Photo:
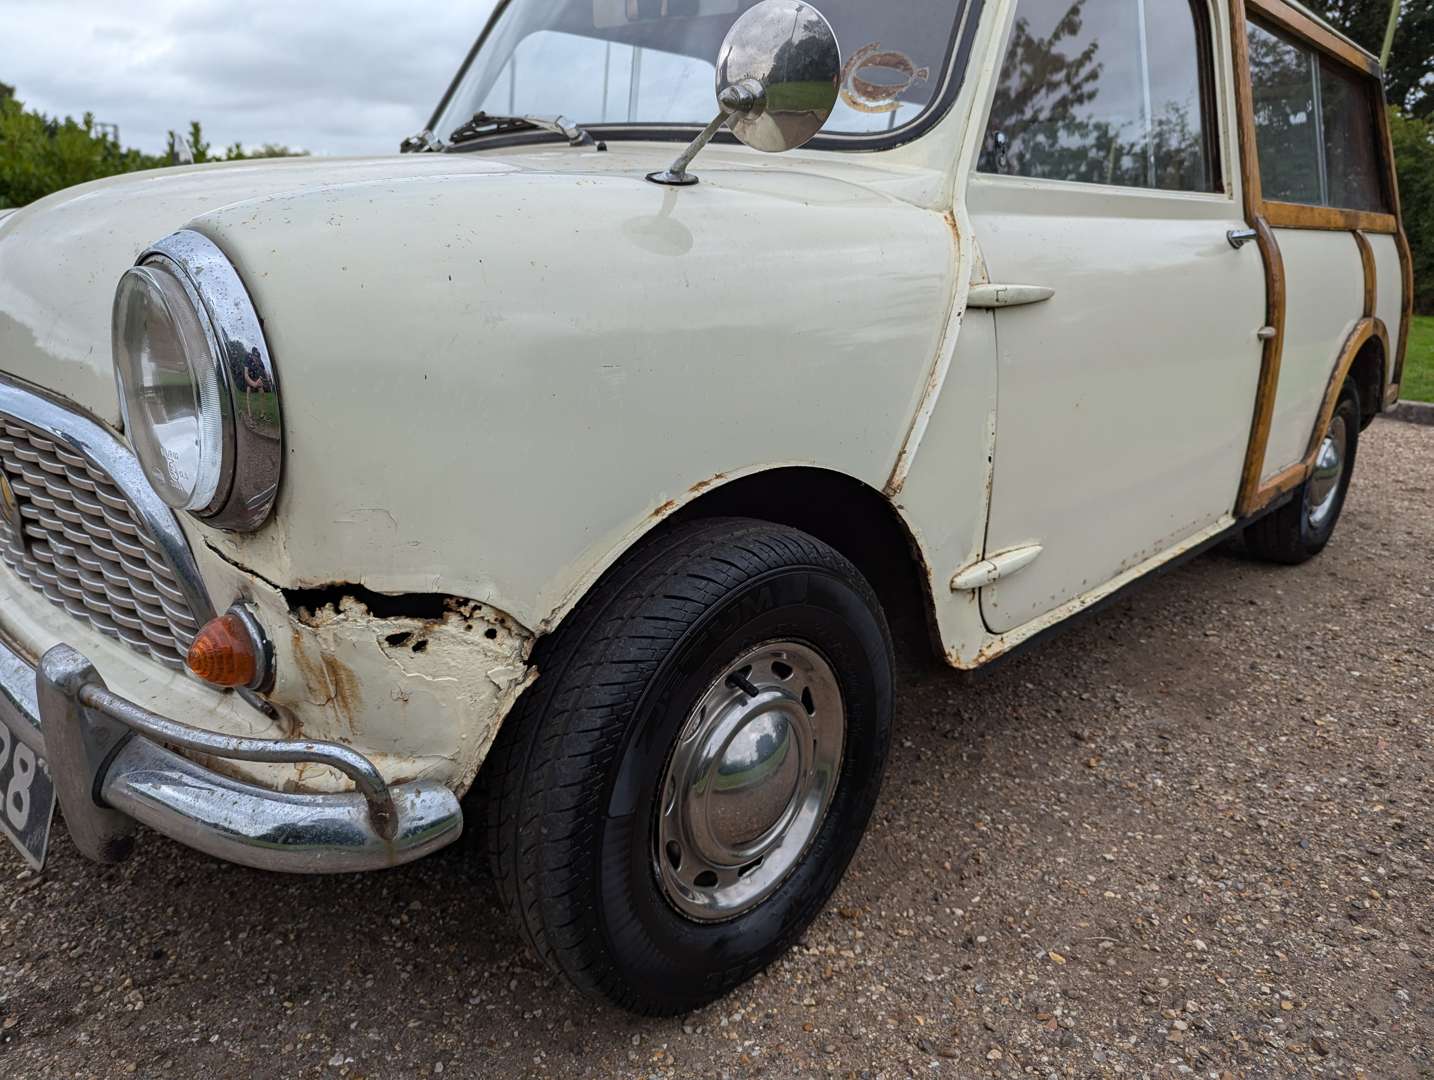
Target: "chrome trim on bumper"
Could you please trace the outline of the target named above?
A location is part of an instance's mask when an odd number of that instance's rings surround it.
[[[368,759],[342,744],[235,738],[191,727],[154,714],[110,692],[88,661],[68,645],[57,645],[42,657],[38,670],[0,641],[0,708],[19,737],[48,762],[70,835],[82,853],[98,862],[119,862],[128,855],[136,822],[219,858],[261,869],[299,873],[335,873],[379,869],[408,863],[455,841],[462,831],[462,813],[456,796],[444,785],[427,780],[389,786]],[[321,795],[284,794],[229,778],[168,750],[162,743],[232,760],[317,763],[337,769],[355,781],[357,792]]]
[[[396,834],[387,839],[374,829],[365,797],[357,794],[309,795],[278,793],[215,774],[143,738],[134,738],[115,756],[100,790],[104,802],[168,837],[227,861],[261,869],[313,873],[355,872],[399,865],[419,858],[455,840],[463,827],[457,801],[451,790],[435,782],[410,783],[391,788]]]

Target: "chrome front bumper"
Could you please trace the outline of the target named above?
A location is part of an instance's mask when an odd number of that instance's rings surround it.
[[[300,873],[358,872],[395,866],[416,860],[456,840],[462,831],[462,813],[456,796],[446,786],[429,780],[389,785],[370,761],[350,748],[336,743],[247,739],[220,735],[169,720],[111,693],[88,660],[67,645],[56,645],[42,656],[38,669],[0,641],[0,711],[21,742],[47,761],[70,836],[83,855],[103,863],[121,862],[130,852],[137,823],[224,860],[266,870]],[[219,759],[325,765],[347,775],[356,786],[353,793],[314,795],[281,793],[241,782],[205,768],[171,748]]]

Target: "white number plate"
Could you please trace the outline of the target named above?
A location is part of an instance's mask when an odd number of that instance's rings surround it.
[[[38,870],[43,866],[56,799],[53,782],[47,762],[18,740],[15,734],[0,719],[0,801],[0,829],[13,843],[31,867]]]

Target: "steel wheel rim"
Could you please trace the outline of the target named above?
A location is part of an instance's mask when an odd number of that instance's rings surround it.
[[[1316,455],[1315,466],[1307,486],[1305,500],[1307,521],[1316,531],[1327,522],[1334,510],[1346,464],[1348,441],[1348,427],[1344,415],[1336,415],[1323,439]]]
[[[688,713],[664,772],[653,830],[653,864],[665,898],[682,914],[699,922],[723,921],[746,913],[767,899],[799,864],[822,826],[841,772],[846,732],[845,706],[835,671],[815,649],[796,642],[776,641],[752,649],[727,666]]]

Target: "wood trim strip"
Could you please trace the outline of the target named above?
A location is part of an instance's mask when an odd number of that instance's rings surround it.
[[[1301,461],[1277,474],[1267,483],[1259,488],[1258,497],[1254,505],[1255,510],[1262,509],[1280,497],[1301,486],[1307,478],[1308,470],[1305,462]]]
[[[1367,319],[1373,318],[1376,314],[1378,290],[1377,268],[1372,247],[1362,232],[1357,230],[1352,233],[1360,254],[1364,276],[1364,288],[1363,317]]]
[[[1253,109],[1253,85],[1250,68],[1247,21],[1243,0],[1233,0],[1230,5],[1237,115],[1238,152],[1246,220],[1253,227],[1260,216],[1263,203],[1263,191],[1258,159],[1257,134]]]
[[[1258,497],[1272,422],[1282,360],[1286,307],[1286,283],[1284,263],[1276,236],[1262,212],[1263,201],[1253,106],[1253,87],[1249,64],[1246,14],[1243,0],[1236,0],[1230,5],[1237,116],[1238,156],[1246,222],[1254,229],[1265,270],[1267,299],[1266,322],[1275,332],[1264,344],[1251,424],[1251,431],[1236,500],[1236,516],[1245,517]]]
[[[1281,371],[1286,322],[1286,278],[1283,257],[1273,231],[1263,218],[1257,218],[1254,225],[1258,235],[1257,240],[1266,269],[1267,303],[1267,325],[1274,329],[1274,336],[1264,342],[1259,379],[1255,399],[1251,435],[1241,476],[1240,493],[1236,508],[1238,516],[1245,516],[1251,511],[1260,494],[1260,485],[1270,437]]]
[[[1274,201],[1263,203],[1264,216],[1276,227],[1309,230],[1352,231],[1357,230],[1377,234],[1397,235],[1400,228],[1399,218],[1392,214]]]
[[[1412,250],[1405,227],[1402,211],[1402,201],[1395,164],[1389,110],[1381,109],[1377,130],[1381,140],[1385,159],[1386,181],[1396,222],[1395,238],[1402,271],[1403,299],[1400,325],[1394,349],[1389,355],[1391,362],[1390,385],[1383,406],[1388,407],[1398,401],[1412,324],[1414,300],[1414,280]]]
[[[1311,435],[1305,461],[1307,469],[1311,470],[1323,435],[1333,416],[1343,384],[1361,350],[1371,341],[1380,342],[1387,357],[1389,350],[1389,333],[1384,323],[1376,318],[1366,318],[1357,325],[1347,340],[1327,386],[1324,403]]]
[[[1395,403],[1399,400],[1414,311],[1414,281],[1412,248],[1402,227],[1397,239],[1402,272],[1404,300],[1397,342],[1393,352],[1393,362],[1390,388],[1386,398],[1386,407]]]
[[[1266,507],[1276,499],[1303,484],[1311,474],[1322,438],[1331,421],[1344,383],[1355,360],[1363,348],[1371,341],[1379,341],[1388,356],[1389,344],[1389,333],[1384,323],[1376,318],[1365,318],[1360,321],[1347,339],[1327,386],[1324,401],[1313,428],[1304,458],[1299,462],[1285,469],[1259,487],[1245,514],[1254,513]]]
[[[1375,78],[1382,78],[1382,71],[1377,59],[1307,15],[1282,0],[1246,0],[1249,8],[1324,52]]]

